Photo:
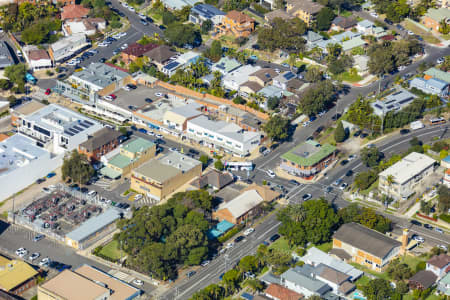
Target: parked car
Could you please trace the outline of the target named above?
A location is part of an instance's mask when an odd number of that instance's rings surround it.
[[[295,186],[299,186],[300,184],[300,183],[293,179],[292,179],[288,181],[290,182],[289,183],[293,184]]]
[[[269,238],[269,241],[273,243],[274,242],[280,238],[280,235],[279,234],[275,234]]]
[[[333,183],[335,186],[339,186],[342,182],[343,181],[340,177],[340,179],[338,179]]]
[[[29,260],[33,261],[39,257],[40,255],[40,253],[36,252],[34,253],[33,253],[30,255]]]
[[[348,170],[346,173],[346,176],[349,177],[353,175],[353,171],[352,170]]]
[[[237,243],[245,239],[244,236],[240,235],[242,236],[237,236],[239,237],[235,238],[234,242]]]
[[[132,283],[138,286],[142,286],[143,285],[143,281],[139,279],[134,279]]]
[[[418,242],[422,243],[426,240],[424,238],[419,235],[414,235],[413,234],[412,239]]]
[[[435,231],[441,234],[445,233],[444,232],[441,228],[435,227]]]
[[[244,231],[244,235],[247,236],[254,232],[254,228],[249,228]]]
[[[312,195],[308,193],[307,193],[302,196],[302,200],[305,201],[310,200],[312,197]]]
[[[51,89],[49,88],[47,88],[45,92],[45,95],[50,95],[51,93]]]
[[[434,229],[432,228],[434,227],[429,224],[425,223],[424,226],[426,228],[430,230]]]
[[[417,226],[422,226],[422,223],[416,220],[411,220],[410,223]]]
[[[269,177],[274,178],[276,176],[274,172],[273,171],[269,169],[269,170],[266,171],[266,172]]]
[[[147,130],[143,128],[139,128],[138,131],[142,133],[147,134]]]
[[[347,188],[348,184],[344,182],[339,188],[342,190],[345,190]]]
[[[409,133],[411,131],[408,129],[401,129],[400,132],[401,135],[405,135]]]
[[[45,236],[41,234],[39,235],[38,235],[33,238],[33,242],[37,242],[41,240],[45,237]]]
[[[227,249],[230,249],[234,247],[234,242],[229,242],[231,243],[226,243],[228,244],[224,247]]]
[[[39,266],[42,267],[48,267],[51,261],[50,260],[47,256],[46,258],[41,259],[40,263],[39,261]]]

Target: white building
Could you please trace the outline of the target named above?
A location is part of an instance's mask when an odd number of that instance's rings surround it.
[[[23,54],[29,66],[33,71],[41,69],[51,68],[53,66],[52,61],[49,55],[46,50],[42,49],[40,49],[36,46],[32,45],[27,45],[22,48],[23,52]]]
[[[227,74],[223,79],[223,84],[224,88],[231,90],[235,90],[237,91],[241,85],[248,81],[250,75],[262,68],[260,66],[244,65]]]
[[[34,140],[20,134],[16,134],[1,142],[0,143],[0,202],[8,198],[32,184],[39,178],[43,177],[50,172],[61,166],[63,155],[54,156],[46,150],[36,145]]]
[[[169,76],[171,76],[175,73],[177,69],[187,67],[194,63],[200,58],[200,54],[196,52],[190,51],[180,55],[177,59],[169,61],[162,69],[163,73]]]
[[[87,39],[85,34],[81,33],[78,34],[74,34],[70,36],[64,38],[52,44],[49,49],[49,53],[54,62],[60,63],[72,57],[80,52],[84,49],[90,46],[90,43]]]
[[[36,145],[40,146],[55,154],[60,154],[77,148],[79,144],[87,140],[89,134],[91,135],[103,127],[100,123],[56,104],[51,104],[19,120],[19,126],[18,131],[22,134],[27,136],[35,140]]]
[[[74,34],[78,34],[82,33],[88,36],[94,35],[98,29],[100,32],[106,28],[106,21],[101,18],[90,18],[84,19],[70,19],[65,21],[62,27],[65,36],[69,36]]]
[[[423,154],[412,152],[400,161],[390,167],[379,174],[379,190],[383,193],[398,200],[405,200],[414,193],[414,189],[421,183],[423,179],[432,174],[434,171],[435,160]],[[392,177],[393,182],[389,182],[388,178]]]
[[[412,103],[416,97],[415,95],[405,90],[400,91],[396,92],[387,96],[381,100],[377,100],[371,103],[373,109],[375,114],[379,116],[385,116],[388,112],[393,111],[398,111],[402,109]]]
[[[239,126],[233,123],[228,123],[224,121],[214,121],[210,120],[205,116],[200,116],[187,121],[187,130],[186,132],[188,137],[216,149],[222,150],[240,156],[246,156],[260,144],[260,132],[251,132],[245,131]]]

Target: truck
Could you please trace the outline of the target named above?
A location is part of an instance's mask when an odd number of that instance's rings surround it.
[[[423,121],[413,121],[415,122],[410,123],[410,128],[413,130],[417,130],[425,127],[425,125],[421,122]]]

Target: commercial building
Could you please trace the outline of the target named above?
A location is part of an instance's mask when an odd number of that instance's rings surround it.
[[[405,90],[400,91],[396,92],[385,97],[384,99],[373,102],[371,104],[375,114],[379,116],[385,116],[388,112],[393,111],[398,111],[402,109],[408,105],[413,102],[416,97],[415,95]]]
[[[333,248],[344,250],[351,257],[351,261],[355,262],[375,271],[380,272],[384,270],[390,262],[398,256],[401,252],[402,243],[374,230],[368,228],[362,225],[355,223],[348,223],[343,225],[337,230],[333,236]],[[406,235],[406,241],[404,246],[406,246],[407,240],[407,233]]]
[[[47,281],[38,287],[38,300],[44,300],[126,300],[134,299],[140,295],[140,290],[94,267],[87,265],[82,265],[73,271],[68,269],[63,271],[53,278]]]
[[[0,44],[0,69],[3,69],[14,64],[15,64],[14,60],[9,47],[7,43],[5,41],[1,41]]]
[[[203,114],[200,110],[201,105],[195,103],[191,103],[186,105],[179,107],[174,108],[165,112],[164,116],[163,123],[170,128],[177,129],[175,130],[183,131],[187,130],[187,122]]]
[[[27,45],[22,48],[23,54],[29,66],[33,71],[50,68],[53,66],[52,61],[49,55],[46,50],[42,49],[40,49],[36,46],[32,45]]]
[[[228,202],[225,202],[219,205],[218,209],[213,213],[213,218],[214,218],[220,221],[226,220],[227,221],[234,224],[242,224],[254,217],[259,215],[261,208],[261,204],[265,201],[259,194],[256,190],[252,189],[253,190],[248,190],[242,193],[237,197]]]
[[[260,132],[253,132],[245,131],[239,126],[233,123],[228,123],[224,121],[213,121],[204,116],[200,116],[198,117],[187,121],[187,129],[186,131],[187,137],[212,148],[225,151],[242,157],[251,153],[260,143]]]
[[[79,144],[85,141],[87,137],[103,127],[100,123],[68,109],[64,107],[54,104],[50,104],[31,114],[20,119],[18,130],[21,134],[25,135],[35,140],[37,145],[44,148],[53,153],[60,154],[77,148]]]
[[[427,79],[418,77],[414,77],[410,82],[410,87],[412,88],[416,88],[428,94],[436,95],[444,97],[448,96],[449,92],[449,83],[446,82],[439,79],[433,78]]]
[[[91,218],[72,231],[66,234],[65,238],[65,242],[67,245],[76,249],[84,249],[88,247],[103,237],[107,234],[115,230],[115,221],[121,218],[121,213],[114,208],[110,208],[106,210],[106,211],[99,215]]]
[[[91,45],[87,38],[85,34],[82,33],[78,34],[74,34],[70,36],[65,37],[54,43],[50,45],[49,50],[49,54],[54,63],[61,63],[76,55]]]
[[[6,257],[0,256],[0,289],[8,293],[8,294],[20,296],[21,295],[30,288],[36,286],[36,279],[38,272],[24,261],[7,259]]]
[[[426,27],[430,29],[435,33],[439,33],[440,26],[440,22],[443,21],[447,23],[448,25],[450,18],[450,11],[448,8],[442,7],[442,8],[435,9],[437,8],[432,8],[428,9],[427,13],[422,17],[421,23]]]
[[[255,20],[249,16],[241,12],[234,10],[230,11],[222,18],[222,22],[216,25],[214,29],[217,37],[230,34],[237,38],[240,37],[248,37],[255,29]]]
[[[329,144],[320,145],[317,141],[309,140],[297,146],[285,153],[281,156],[282,160],[280,167],[288,173],[308,179],[312,179],[312,177],[331,164],[336,148]]]
[[[200,176],[202,171],[202,165],[199,161],[184,155],[177,152],[172,152],[157,159],[153,159],[133,170],[131,178],[131,189],[135,190],[149,197],[159,201],[167,199],[168,197],[183,185],[189,182],[195,177]]]
[[[117,148],[106,155],[102,156],[101,161],[107,166],[100,169],[100,173],[110,178],[114,179],[127,174],[134,168],[139,166],[146,161],[152,158],[156,155],[156,144],[148,140],[139,137],[121,145]]]
[[[200,3],[191,8],[191,11],[189,17],[189,21],[190,21],[196,24],[200,24],[201,25],[204,21],[209,20],[211,21],[213,25],[216,25],[222,22],[223,17],[225,13],[214,6],[212,5]]]
[[[112,129],[108,127],[104,127],[92,135],[88,136],[87,140],[78,146],[78,152],[82,154],[86,155],[89,161],[95,162],[100,160],[102,156],[116,148],[119,144],[119,137],[123,135],[118,131]]]
[[[32,99],[31,101],[24,102],[20,105],[14,107],[10,109],[11,117],[11,125],[15,127],[19,126],[20,120],[29,115],[41,109],[46,106],[46,105],[36,100]]]
[[[414,193],[415,189],[419,186],[423,179],[431,175],[434,171],[436,161],[428,156],[420,153],[412,152],[401,160],[379,174],[379,182],[378,189],[384,194],[397,200],[405,200]]]
[[[312,26],[315,20],[317,15],[324,6],[316,2],[309,0],[288,0],[286,8],[287,12],[299,18],[306,23],[308,27]]]

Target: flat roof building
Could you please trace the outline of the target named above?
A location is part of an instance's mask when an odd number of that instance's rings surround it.
[[[405,200],[415,192],[415,188],[421,183],[423,179],[431,175],[434,171],[435,160],[424,154],[412,152],[401,160],[379,174],[379,189],[382,193],[399,200]]]
[[[50,45],[49,50],[49,54],[53,61],[57,63],[63,62],[79,53],[84,49],[90,46],[90,42],[87,39],[86,35],[82,33],[74,34],[70,36],[65,37],[54,43]]]
[[[3,69],[14,64],[15,64],[14,60],[11,53],[10,49],[8,45],[5,41],[1,41],[0,44],[0,69]]]
[[[416,97],[415,95],[405,90],[400,91],[396,92],[387,96],[382,100],[377,100],[371,103],[372,108],[374,109],[374,113],[379,116],[385,115],[391,111],[396,111],[400,110],[408,105],[413,102]]]
[[[209,20],[215,25],[221,23],[223,16],[227,14],[225,13],[214,6],[212,5],[200,3],[192,7],[189,17],[189,21],[201,25],[204,21]]]
[[[14,295],[21,295],[27,290],[32,287],[36,285],[36,277],[38,273],[34,268],[24,261],[7,259],[6,257],[0,256],[0,289]]]
[[[103,89],[111,85],[111,84],[121,82],[125,78],[131,75],[116,68],[110,66],[103,63],[91,63],[84,69],[78,72],[73,73],[67,80],[71,83],[76,84],[83,88],[87,89],[89,91],[93,91],[95,92]]]

